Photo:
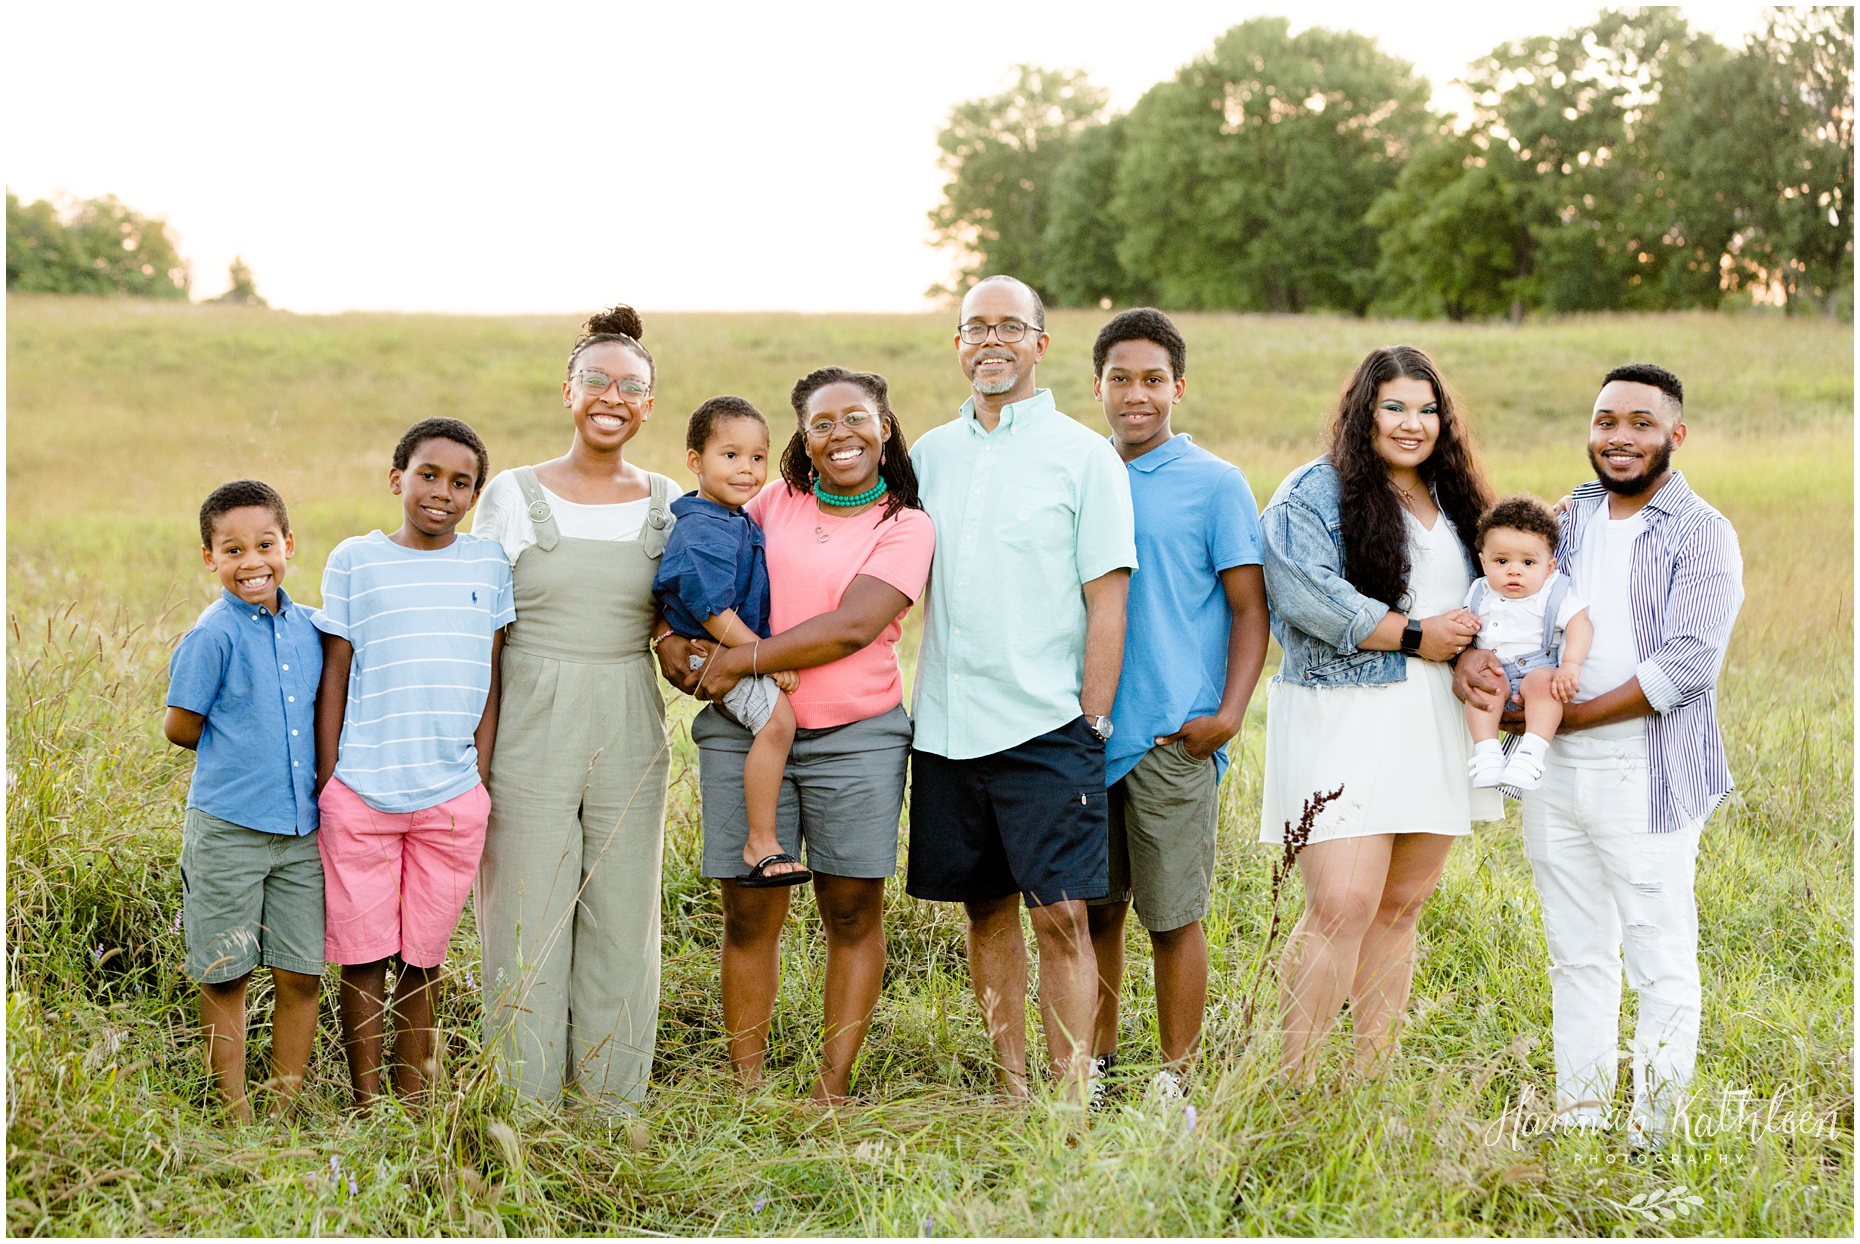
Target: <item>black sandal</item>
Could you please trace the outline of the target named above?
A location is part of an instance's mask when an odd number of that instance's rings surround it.
[[[769,875],[765,870],[772,864],[783,863],[802,864],[799,859],[783,851],[764,858],[756,864],[750,873],[734,878],[736,885],[747,888],[770,888],[803,884],[813,879],[812,871],[802,868],[779,874]]]

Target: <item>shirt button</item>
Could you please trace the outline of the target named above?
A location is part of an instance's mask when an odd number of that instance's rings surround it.
[[[978,488],[972,490],[974,495],[980,495],[981,490]]]
[[[281,667],[283,671],[288,671],[291,667],[287,664],[283,664]]]
[[[973,538],[973,534],[965,536],[965,541],[972,542]]]
[[[966,581],[958,581],[957,587],[966,587]]]
[[[294,729],[291,731],[291,735],[294,737],[298,735],[298,730]]]
[[[960,681],[960,676],[961,675],[957,674],[952,676],[952,681]]]
[[[960,635],[960,628],[952,628],[952,635]]]
[[[299,767],[299,762],[293,761],[293,767]]]
[[[292,696],[287,696],[287,702],[294,703],[296,697]]]

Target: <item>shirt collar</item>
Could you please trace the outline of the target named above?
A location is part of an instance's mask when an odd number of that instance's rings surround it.
[[[708,498],[693,490],[673,500],[670,507],[674,515],[681,518],[694,513],[729,519],[747,517],[745,511],[724,506]]]
[[[1669,516],[1676,514],[1685,506],[1693,494],[1682,473],[1676,469],[1643,508],[1654,510]],[[1607,491],[1599,480],[1592,479],[1577,486],[1571,496],[1582,502],[1606,500]]]
[[[1040,417],[1057,409],[1050,389],[1038,388],[1031,397],[1009,404],[1002,409],[995,432],[1014,432],[1022,425],[1034,423]],[[973,395],[961,405],[959,416],[973,434],[990,435],[975,416]]]
[[[245,601],[232,591],[222,587],[222,597],[227,604],[241,610],[258,609],[262,612],[263,606],[255,606]],[[283,617],[293,607],[293,603],[284,589],[280,586],[277,591],[278,599],[278,617]]]
[[[1125,463],[1128,468],[1148,473],[1186,454],[1193,445],[1191,436],[1186,433],[1176,433],[1167,441],[1132,461]],[[1115,438],[1108,438],[1115,450]]]

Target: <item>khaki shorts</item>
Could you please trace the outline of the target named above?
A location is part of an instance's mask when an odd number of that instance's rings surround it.
[[[299,836],[261,832],[230,823],[195,807],[186,809],[180,865],[184,890],[183,911],[187,950],[184,972],[197,983],[220,984],[242,978],[259,964],[319,977],[324,969],[324,877],[317,832]]]
[[[1204,918],[1209,908],[1215,859],[1218,810],[1217,764],[1212,757],[1197,761],[1188,754],[1184,743],[1179,741],[1153,748],[1109,791],[1109,889],[1105,899],[1092,900],[1090,906],[1133,900],[1141,925],[1153,932],[1168,932]]]

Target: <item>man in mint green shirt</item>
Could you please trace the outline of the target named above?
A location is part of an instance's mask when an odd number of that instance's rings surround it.
[[[1049,343],[1038,293],[1014,278],[997,275],[975,285],[964,299],[955,344],[973,391],[956,420],[926,432],[911,450],[922,499],[937,531],[915,687],[911,836],[907,892],[918,898],[965,903],[973,987],[990,1029],[1010,1095],[1026,1094],[1025,956],[1018,906],[1025,899],[1039,947],[1042,1009],[1053,1075],[1085,1080],[1098,989],[1084,901],[1108,893],[1108,841],[1105,746],[1122,658],[1129,573],[1136,565],[1133,510],[1127,472],[1107,441],[1056,410],[1050,391],[1035,387],[1035,369]]]

